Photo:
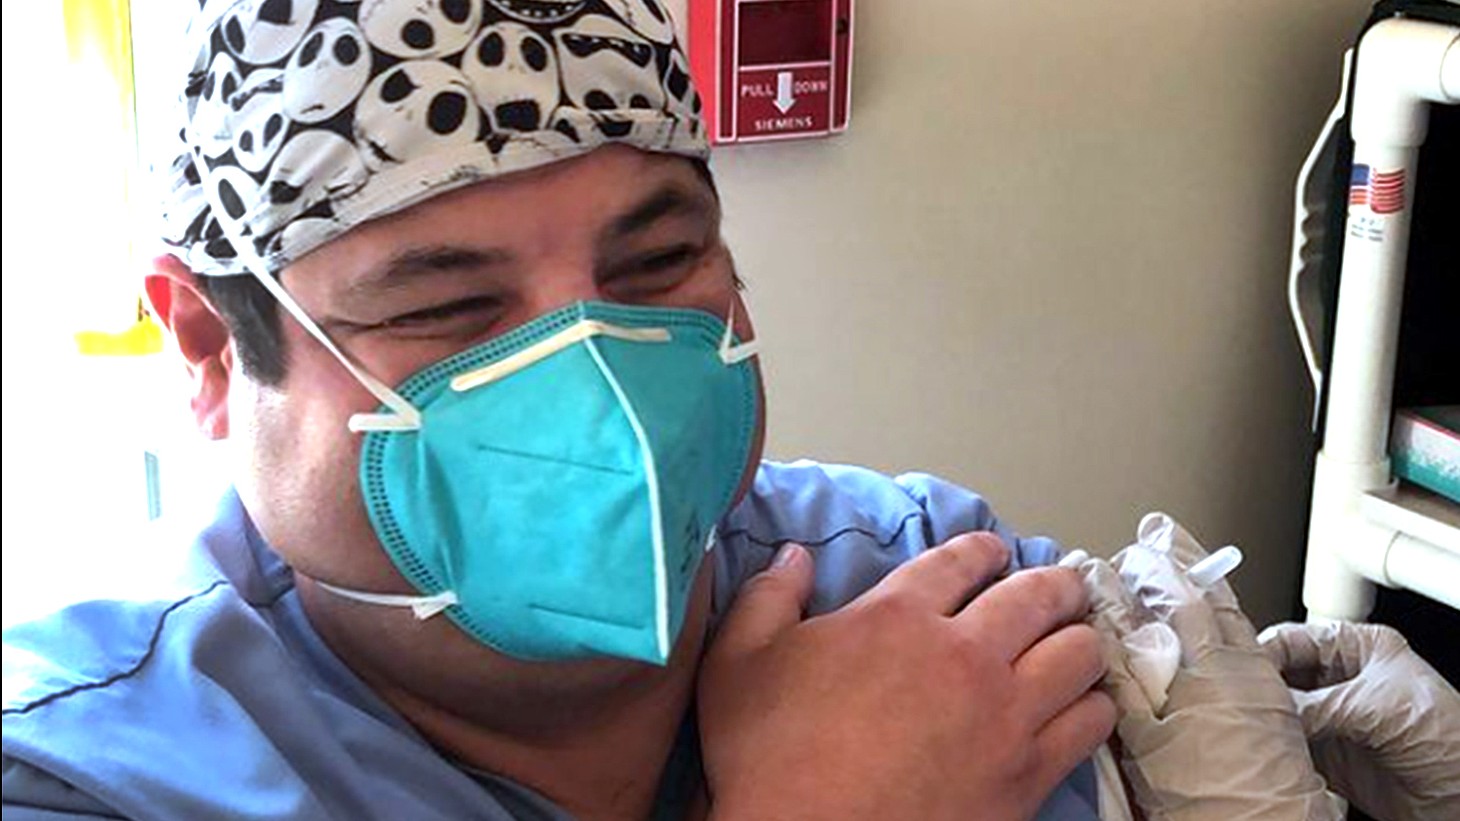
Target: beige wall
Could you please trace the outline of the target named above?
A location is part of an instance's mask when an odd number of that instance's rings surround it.
[[[1366,0],[1059,1],[862,0],[858,8],[853,129],[832,141],[723,149],[715,162],[727,207],[727,232],[751,291],[768,373],[772,455],[861,463],[887,471],[928,469],[979,489],[1017,527],[1106,553],[1128,542],[1141,513],[1164,508],[1211,545],[1239,542],[1250,558],[1236,580],[1249,610],[1260,623],[1282,616],[1292,605],[1304,518],[1309,390],[1284,303],[1294,176],[1337,91],[1340,54],[1366,13]]]

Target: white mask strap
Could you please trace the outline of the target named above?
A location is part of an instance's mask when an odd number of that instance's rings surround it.
[[[420,428],[420,412],[392,389],[369,374],[341,350],[297,303],[277,279],[269,274],[267,266],[246,237],[235,236],[218,216],[226,213],[215,186],[211,185],[206,164],[196,152],[192,161],[200,177],[200,188],[204,191],[217,223],[250,273],[276,300],[289,313],[342,364],[355,380],[393,413],[356,413],[348,421],[348,429],[353,432],[377,430],[415,430]]]
[[[737,300],[732,297],[727,319],[725,332],[720,344],[719,353],[722,362],[728,366],[737,364],[758,354],[759,348],[758,340],[751,340],[737,345],[733,344],[734,327]]]
[[[327,591],[344,598],[375,605],[394,607],[409,607],[417,620],[426,620],[442,612],[449,607],[458,604],[458,597],[452,590],[428,596],[419,596],[395,594],[381,594],[358,591],[340,587],[316,580],[316,584]]]
[[[253,259],[246,259],[250,272],[300,324],[326,348],[366,390],[395,413],[356,413],[347,422],[350,432],[379,431],[406,431],[420,429],[420,412],[392,389],[375,378],[357,364],[334,343],[283,287],[278,279],[267,274],[261,260],[255,254]]]

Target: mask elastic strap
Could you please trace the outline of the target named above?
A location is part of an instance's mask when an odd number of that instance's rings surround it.
[[[734,323],[736,315],[736,299],[732,297],[726,323],[726,328],[719,347],[719,355],[723,363],[728,366],[735,365],[754,356],[758,355],[759,349],[758,340],[752,340],[738,344],[734,344]]]
[[[375,605],[395,607],[409,607],[417,620],[423,621],[441,613],[449,607],[458,604],[458,598],[455,592],[450,590],[428,596],[419,596],[395,594],[380,594],[351,590],[315,580],[316,584],[327,591],[344,598]]]
[[[277,279],[267,274],[261,266],[262,262],[255,257],[260,266],[256,267],[251,261],[248,266],[252,274],[299,323],[327,349],[366,390],[394,413],[355,413],[347,422],[350,432],[383,431],[407,431],[420,429],[420,413],[415,407],[388,386],[379,381],[358,365],[333,342],[283,287]]]
[[[292,297],[277,279],[269,274],[267,266],[246,237],[234,235],[216,215],[227,214],[214,186],[210,184],[210,173],[199,154],[194,152],[193,163],[200,177],[200,185],[214,214],[214,219],[250,273],[302,327],[324,346],[345,368],[355,380],[393,413],[356,413],[347,421],[350,432],[377,431],[406,431],[420,429],[420,412],[391,388],[373,377],[342,351]]]

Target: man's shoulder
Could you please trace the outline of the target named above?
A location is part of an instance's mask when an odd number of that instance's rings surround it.
[[[135,780],[139,771],[120,762],[139,760],[118,753],[135,746],[138,739],[153,738],[144,758],[151,766],[172,767],[167,758],[179,748],[158,741],[154,727],[143,726],[164,703],[180,721],[202,718],[181,689],[178,657],[194,652],[200,634],[198,612],[223,595],[223,581],[219,580],[177,598],[96,599],[68,605],[49,615],[8,628],[4,635],[3,747],[5,770],[5,801],[44,806],[61,794],[104,803],[120,772]]]
[[[256,624],[255,604],[246,595],[260,589],[237,499],[229,495],[206,525],[193,520],[155,526],[117,549],[130,556],[130,573],[112,567],[101,573],[56,567],[52,594],[35,606],[44,613],[7,627],[4,632],[4,710],[7,743],[12,719],[43,712],[46,705],[107,688],[162,683],[145,671],[175,655],[191,653],[198,644],[218,642],[222,628],[231,638],[239,634],[239,622]]]
[[[160,550],[157,555],[180,559],[181,568],[155,568],[155,577],[130,580],[109,591],[88,585],[86,596],[4,630],[3,747],[7,804],[22,797],[13,792],[29,788],[52,794],[57,784],[113,807],[127,806],[128,795],[139,796],[202,766],[215,753],[226,751],[247,711],[239,708],[245,693],[273,673],[269,686],[281,686],[277,673],[289,663],[266,613],[244,594],[251,579],[231,573],[227,565],[245,566],[247,558],[227,553],[249,550],[240,534],[221,534],[216,524],[193,537],[187,552]],[[186,538],[170,529],[157,536]]]
[[[6,630],[3,753],[6,816],[16,807],[153,819],[259,817],[282,818],[413,818],[508,817],[477,783],[448,764],[337,660],[311,629],[289,581],[288,571],[225,500],[225,511],[193,540],[188,571],[164,593],[92,598]]]
[[[99,599],[71,603],[48,615],[6,628],[4,635],[4,716],[7,742],[11,736],[12,720],[40,713],[46,705],[95,690],[126,683],[159,657],[182,651],[202,632],[197,622],[207,620],[217,609],[215,601],[227,595],[225,579],[201,580],[197,588],[170,596]]]

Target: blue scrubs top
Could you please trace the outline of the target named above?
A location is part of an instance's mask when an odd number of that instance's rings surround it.
[[[489,774],[464,771],[439,754],[332,653],[307,621],[294,590],[292,572],[257,534],[235,493],[229,492],[211,524],[195,537],[182,578],[157,591],[83,602],[7,631],[4,638],[3,802],[6,821],[71,818],[196,819],[219,818],[564,821],[570,817],[537,792]],[[806,545],[816,557],[816,585],[809,609],[814,614],[836,609],[870,587],[892,568],[961,532],[996,530],[1012,548],[1016,568],[1053,563],[1060,551],[1049,539],[1018,538],[998,521],[980,496],[927,475],[885,476],[853,466],[763,463],[749,496],[721,523],[714,593],[715,613],[725,613],[739,587],[788,540]],[[1094,771],[1087,762],[1058,788],[1037,817],[1054,821],[1098,819]],[[695,786],[697,745],[690,722],[667,772],[656,817],[675,818]]]

